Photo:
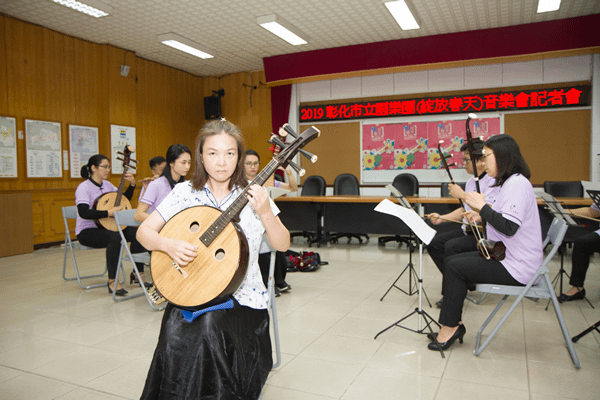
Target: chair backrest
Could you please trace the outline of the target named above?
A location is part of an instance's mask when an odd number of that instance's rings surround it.
[[[415,175],[408,173],[403,173],[396,176],[393,181],[392,185],[401,192],[403,196],[411,196],[418,195],[419,191],[419,184],[418,180]]]
[[[67,207],[62,207],[62,210],[63,218],[70,219],[76,219],[78,216],[77,206],[71,206]]]
[[[449,182],[445,182],[441,183],[441,197],[450,197],[449,190]],[[464,191],[466,183],[464,182],[460,182],[455,184],[459,185]]]
[[[334,181],[333,187],[334,191],[334,195],[360,195],[360,186],[357,178],[352,174],[343,173],[337,176]]]
[[[326,192],[326,182],[324,178],[318,175],[313,175],[308,177],[307,177],[302,186],[301,196],[324,196]]]
[[[583,197],[584,195],[583,186],[580,181],[544,181],[544,191],[549,194],[555,197]]]
[[[130,209],[128,210],[118,211],[114,213],[115,222],[119,226],[137,226],[141,225],[141,222],[135,220],[134,217],[136,209]]]
[[[567,231],[568,227],[566,221],[561,218],[554,218],[548,231],[547,236],[543,243],[544,248],[548,243],[552,243],[552,247],[549,253],[544,260],[543,265],[547,265],[547,264],[553,257],[558,250],[561,245]]]

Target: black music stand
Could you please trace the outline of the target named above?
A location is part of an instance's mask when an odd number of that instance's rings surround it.
[[[543,199],[547,206],[549,211],[556,218],[564,219],[569,227],[579,227],[580,225],[570,217],[572,214],[564,209],[558,200],[551,195],[544,192],[538,196]],[[563,243],[559,249],[559,254],[561,255],[560,268],[556,276],[553,278],[552,282],[554,289],[558,285],[560,289],[559,297],[563,292],[563,275],[570,279],[570,276],[564,268],[564,255],[566,251],[566,245]],[[586,297],[583,298],[589,303],[592,308],[595,308]],[[548,309],[550,303],[550,299],[545,309]]]
[[[413,260],[413,253],[417,246],[422,246],[422,243],[418,237],[414,238],[412,228],[411,230],[407,244],[409,251],[409,261],[407,265],[392,284],[387,290],[380,300],[381,302],[394,286],[397,289],[410,296],[419,292],[419,283],[422,282],[414,267]],[[408,201],[397,188],[390,184],[389,183],[386,187],[398,201],[401,206],[410,209],[414,209]],[[396,285],[396,284],[403,274],[408,271],[408,292]],[[424,289],[423,288],[423,293],[430,307],[432,306]]]
[[[419,303],[417,308],[412,312],[402,318],[376,334],[374,338],[375,340],[381,334],[395,326],[404,329],[417,333],[424,334],[429,333],[424,330],[428,329],[430,334],[434,333],[431,327],[432,323],[441,328],[441,325],[422,309],[422,294],[424,294],[422,275],[423,276],[422,260],[423,248],[423,243],[419,237],[418,232],[416,232],[418,247],[419,245],[419,253],[420,275],[416,275],[416,271],[411,267],[417,278],[418,286]],[[412,329],[399,324],[415,314],[419,316],[418,330]],[[402,207],[406,208],[412,211],[413,214],[417,215],[407,202],[401,195],[397,197]],[[440,344],[435,340],[442,357],[442,358],[446,358]],[[414,229],[405,219],[402,220],[408,225],[412,233]],[[425,319],[425,327],[422,326],[422,320]],[[378,207],[383,203],[390,200],[384,200]],[[395,285],[395,281],[392,286],[393,288]],[[429,242],[433,236],[427,241]],[[381,211],[376,208],[376,211]]]

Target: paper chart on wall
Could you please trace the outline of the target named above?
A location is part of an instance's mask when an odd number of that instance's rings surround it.
[[[25,120],[26,142],[27,166],[27,177],[49,177],[51,178],[62,177],[61,131],[61,124],[47,121]]]
[[[71,178],[79,178],[81,177],[80,173],[81,167],[87,163],[90,157],[99,153],[98,136],[98,128],[83,126],[69,125],[70,157]]]
[[[0,177],[7,178],[17,177],[18,173],[17,168],[16,137],[16,122],[15,118],[5,117],[0,117]]]
[[[111,172],[114,174],[123,174],[123,162],[116,157],[124,158],[116,153],[118,152],[123,152],[126,145],[132,146],[135,150],[136,144],[136,132],[135,127],[131,127],[115,125],[111,125],[111,164],[112,168]],[[135,151],[130,156],[131,160],[136,160]],[[133,174],[137,173],[135,169],[128,170]],[[135,166],[135,163],[131,164]]]

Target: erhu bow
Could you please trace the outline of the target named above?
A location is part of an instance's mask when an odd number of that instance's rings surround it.
[[[482,228],[483,234],[480,235],[478,231],[474,229],[475,236],[477,240],[477,248],[481,255],[488,259],[493,259],[500,261],[504,259],[506,247],[501,241],[492,241],[487,239],[486,234],[485,223],[482,219]],[[470,125],[470,119],[477,118],[476,114],[470,113],[466,121],[466,125],[467,147],[470,155],[477,192],[481,194],[481,190],[479,180],[479,175],[477,169],[475,156],[476,152],[473,141]]]

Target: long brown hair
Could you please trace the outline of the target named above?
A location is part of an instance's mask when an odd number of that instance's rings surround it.
[[[207,138],[214,135],[223,134],[227,134],[234,138],[237,144],[238,160],[233,174],[229,182],[228,188],[231,190],[235,184],[243,189],[247,184],[244,173],[243,163],[244,159],[244,141],[241,132],[237,126],[225,120],[214,120],[205,124],[201,129],[196,139],[195,150],[195,177],[191,180],[193,189],[198,190],[203,189],[208,179],[208,174],[204,168],[202,161],[202,152],[204,144]]]

